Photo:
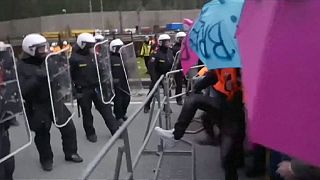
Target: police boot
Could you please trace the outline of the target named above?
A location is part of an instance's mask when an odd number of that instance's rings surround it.
[[[41,166],[44,171],[51,171],[53,168],[53,162],[49,160],[50,161],[47,161],[41,162]]]
[[[83,161],[83,160],[80,156],[80,154],[79,156],[76,152],[75,154],[73,154],[70,156],[66,156],[65,159],[67,161],[76,162],[74,163],[79,163]]]
[[[144,109],[144,113],[149,113],[150,109],[150,107],[146,107],[145,105]]]
[[[91,134],[93,135],[87,135],[87,139],[91,142],[93,143],[97,142],[97,135],[95,134]]]

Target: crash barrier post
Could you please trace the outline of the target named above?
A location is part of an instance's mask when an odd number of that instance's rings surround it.
[[[186,140],[182,140],[182,142],[190,146],[191,150],[187,151],[165,150],[164,147],[164,143],[161,138],[157,150],[147,150],[146,147],[157,124],[161,127],[163,127],[162,116],[162,110],[165,105],[166,97],[161,100],[160,89],[160,85],[164,78],[163,74],[156,83],[154,87],[140,106],[122,125],[111,138],[101,149],[100,151],[95,157],[88,165],[82,174],[80,178],[81,179],[87,180],[101,162],[102,160],[114,146],[117,140],[122,139],[124,144],[118,148],[118,152],[115,170],[113,176],[115,180],[119,179],[119,175],[122,163],[122,159],[123,153],[127,154],[125,158],[127,166],[127,174],[126,179],[130,180],[134,179],[133,173],[137,166],[143,154],[150,154],[154,155],[159,156],[153,179],[158,179],[164,156],[172,154],[179,155],[186,155],[191,156],[192,164],[192,179],[195,179],[195,149],[193,144]],[[152,106],[147,127],[143,141],[142,145],[139,149],[137,154],[132,162],[131,153],[131,148],[129,140],[128,131],[128,126],[136,119],[138,115],[143,109],[146,104],[152,97],[153,99]],[[155,116],[153,116],[153,112],[156,105],[157,101],[157,108],[158,108],[155,112]]]
[[[187,82],[187,86],[186,91],[179,94],[170,96],[171,93],[170,92],[172,88],[172,82],[174,78],[174,75],[177,73],[183,72],[183,69],[177,69],[179,70],[174,70],[167,73],[166,74],[164,81],[164,86],[165,94],[167,94],[166,99],[166,115],[165,113],[166,122],[168,125],[168,129],[171,129],[172,127],[171,113],[170,110],[171,110],[170,105],[170,100],[172,99],[186,95],[192,88],[196,79],[196,75],[192,76],[192,74],[190,77],[186,78],[188,83]],[[193,131],[188,130],[188,131],[185,132],[188,134],[196,134],[204,130],[203,126],[198,129]],[[194,66],[190,68],[192,70],[204,67],[204,65],[197,65],[199,66]],[[201,124],[201,120],[200,122],[197,117],[193,121]]]

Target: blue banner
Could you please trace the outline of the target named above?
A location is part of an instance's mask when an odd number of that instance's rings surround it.
[[[241,62],[237,42],[235,38],[236,29],[239,21],[244,3],[244,0],[212,0],[205,5],[202,10],[199,19],[195,23],[193,27],[190,32],[190,45],[193,50],[199,57],[209,69],[230,68],[236,68],[241,67]]]

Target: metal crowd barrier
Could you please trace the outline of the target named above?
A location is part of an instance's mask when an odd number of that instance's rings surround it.
[[[186,91],[176,95],[170,96],[171,93],[170,92],[172,88],[171,83],[173,78],[176,73],[179,73],[183,71],[183,69],[177,69],[179,70],[174,70],[167,73],[166,74],[164,81],[164,88],[167,96],[166,100],[167,106],[165,107],[169,110],[166,110],[166,125],[167,123],[170,130],[172,127],[170,108],[170,100],[172,99],[186,95],[192,88],[194,84],[195,78],[196,80],[196,75],[189,74],[186,78],[188,82],[187,84]],[[201,126],[199,129],[191,131],[189,130],[186,131],[186,134],[196,134],[204,130],[203,126],[202,128]],[[197,65],[199,66],[194,66],[189,69],[192,70],[204,67],[204,65]],[[200,119],[198,118],[194,118],[193,122],[198,122],[196,123],[202,124]]]
[[[142,104],[140,106],[122,125],[114,135],[109,140],[102,148],[95,158],[90,162],[85,170],[82,175],[80,179],[88,179],[98,165],[111,149],[115,144],[116,140],[122,139],[124,144],[120,147],[118,147],[118,151],[116,165],[114,174],[113,179],[118,180],[122,163],[123,152],[125,153],[125,157],[127,168],[127,174],[126,179],[130,180],[134,179],[133,173],[139,163],[140,159],[143,154],[151,154],[159,156],[156,169],[154,171],[155,173],[153,179],[158,179],[162,163],[164,156],[169,154],[186,155],[191,156],[192,164],[192,179],[195,179],[196,176],[195,171],[195,149],[193,144],[185,140],[180,140],[184,143],[191,146],[191,151],[165,150],[164,145],[162,138],[160,141],[157,150],[146,150],[146,147],[150,139],[154,129],[158,121],[160,127],[164,128],[169,129],[167,122],[165,127],[163,127],[163,120],[161,114],[163,107],[165,107],[165,114],[168,114],[168,107],[165,100],[170,99],[166,96],[166,92],[163,99],[161,99],[160,92],[160,85],[163,80],[164,82],[164,75],[162,75],[156,83],[154,87]],[[142,145],[139,149],[137,154],[132,162],[131,149],[129,141],[128,132],[128,127],[135,119],[138,115],[143,109],[148,100],[152,98],[153,97],[153,99],[146,131],[144,137]],[[157,101],[157,110],[154,117],[153,114]]]

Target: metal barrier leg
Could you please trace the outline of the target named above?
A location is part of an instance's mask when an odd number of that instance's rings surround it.
[[[160,154],[160,157],[158,161],[157,166],[155,170],[154,180],[157,180],[161,169],[162,159],[163,161],[163,155],[164,155],[162,151]]]
[[[114,178],[112,179],[116,180],[119,180],[120,168],[121,168],[122,160],[124,149],[123,145],[122,147],[119,147],[118,150],[117,159],[116,164]]]
[[[166,99],[165,114],[166,125],[166,129],[170,129],[172,128],[171,119],[171,113],[170,100],[169,96],[170,98],[170,94],[169,90],[170,92],[169,83],[169,78],[165,78],[164,81],[164,95]]]
[[[160,92],[160,88],[159,86],[156,93],[158,103],[158,107],[161,111],[161,107]],[[159,119],[159,127],[162,128],[163,128],[162,117],[161,118],[161,114],[160,112]],[[160,141],[161,149],[159,150],[163,151],[163,146],[164,148],[163,144],[163,140],[161,138]]]
[[[192,180],[196,180],[196,156],[195,147],[192,143]]]
[[[149,118],[146,131],[144,137],[143,141],[144,139],[145,141],[145,137],[146,139],[148,132],[149,134],[150,129],[150,125],[152,120],[153,115],[155,106],[155,98],[153,98],[153,99],[150,112],[149,117]]]
[[[128,129],[124,130],[123,134],[121,135],[123,135],[124,145],[124,149],[126,156],[127,168],[127,172],[131,175],[129,179],[132,180],[133,180],[133,169],[132,164],[131,153],[129,139],[128,134],[128,130],[126,130]]]

